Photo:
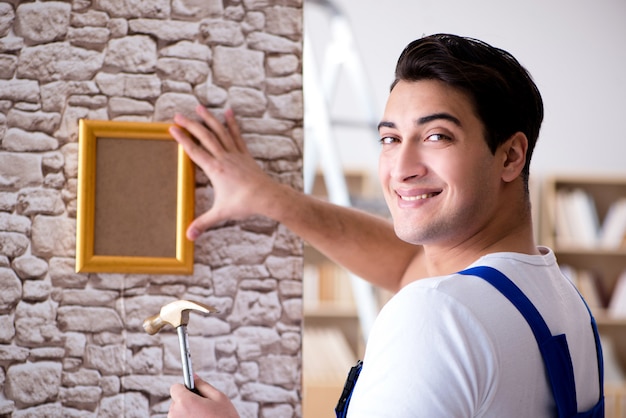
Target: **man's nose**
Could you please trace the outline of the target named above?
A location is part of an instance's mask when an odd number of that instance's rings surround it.
[[[423,177],[426,174],[427,170],[423,154],[415,144],[407,143],[402,143],[398,149],[394,159],[392,162],[390,174],[396,181],[406,181],[415,178]]]

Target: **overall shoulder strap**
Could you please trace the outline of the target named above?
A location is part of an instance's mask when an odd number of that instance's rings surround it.
[[[501,292],[522,314],[531,328],[537,342],[543,358],[559,415],[559,417],[574,417],[577,413],[577,403],[573,368],[566,339],[564,334],[553,336],[544,320],[536,308],[524,293],[507,277],[495,268],[484,266],[480,266],[467,269],[458,273],[466,275],[472,275],[483,278]]]

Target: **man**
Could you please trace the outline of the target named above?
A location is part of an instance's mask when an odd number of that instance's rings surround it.
[[[575,288],[561,274],[552,251],[534,244],[528,186],[529,165],[544,114],[540,93],[524,68],[508,53],[476,40],[441,33],[414,41],[402,52],[379,130],[381,147],[379,177],[394,225],[371,215],[322,202],[272,181],[251,158],[241,138],[232,112],[225,112],[225,127],[203,108],[197,111],[206,126],[178,115],[174,121],[197,139],[196,143],[178,127],[171,133],[212,180],[216,198],[214,207],[194,221],[187,232],[191,240],[219,221],[261,214],[283,223],[318,249],[372,283],[397,292],[380,313],[370,335],[361,372],[347,409],[348,417],[551,417],[564,410],[545,369],[554,362],[543,359],[537,340],[520,310],[483,276],[472,272],[456,273],[469,267],[484,266],[496,268],[519,288],[545,320],[552,335],[566,335],[573,375],[569,409],[587,412],[601,401],[601,365],[589,312]],[[172,386],[171,416],[236,417],[237,413],[225,396],[198,378],[197,386],[204,398],[191,394],[181,385]]]

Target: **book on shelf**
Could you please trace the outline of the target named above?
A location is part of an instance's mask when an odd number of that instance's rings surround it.
[[[305,263],[303,270],[303,303],[305,306],[314,305],[318,303],[319,299],[319,275],[318,268],[314,265],[309,264]]]
[[[314,264],[305,264],[303,280],[303,297],[305,305],[314,307],[322,303],[330,303],[347,307],[352,307],[355,305],[351,281],[347,271],[343,268],[331,262],[322,262]]]
[[[558,190],[556,194],[555,209],[555,229],[557,244],[563,246],[570,246],[593,247],[597,246],[599,233],[600,229],[598,216],[593,198],[586,192],[579,188],[571,190],[567,189]]]
[[[611,298],[609,302],[608,311],[609,315],[613,317],[620,318],[626,318],[626,271],[624,271],[619,277],[616,284]]]
[[[617,200],[611,204],[602,222],[599,218],[594,200],[590,194],[580,188],[573,189],[561,189],[556,192],[555,204],[554,225],[556,241],[558,246],[575,246],[589,248],[597,247],[612,250],[618,249],[626,245],[626,197]]]
[[[567,265],[563,265],[561,268],[562,273],[574,284],[592,311],[597,311],[604,308],[605,304],[603,301],[602,292],[597,278],[591,271],[583,269],[577,269]]]
[[[597,311],[604,308],[603,298],[602,298],[598,281],[594,274],[587,270],[579,270],[577,276],[577,282],[578,288],[583,297],[592,311]]]
[[[621,198],[610,205],[602,225],[599,236],[600,246],[606,249],[616,249],[622,247],[626,238],[626,198]]]

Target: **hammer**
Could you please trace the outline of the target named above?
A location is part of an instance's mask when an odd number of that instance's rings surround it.
[[[160,331],[165,325],[169,324],[177,330],[179,341],[185,386],[191,391],[198,394],[194,384],[190,352],[188,340],[187,327],[189,320],[189,311],[194,310],[206,313],[218,313],[217,309],[213,307],[196,302],[187,300],[178,300],[163,306],[159,313],[146,319],[143,323],[143,327],[148,334],[153,335]]]

